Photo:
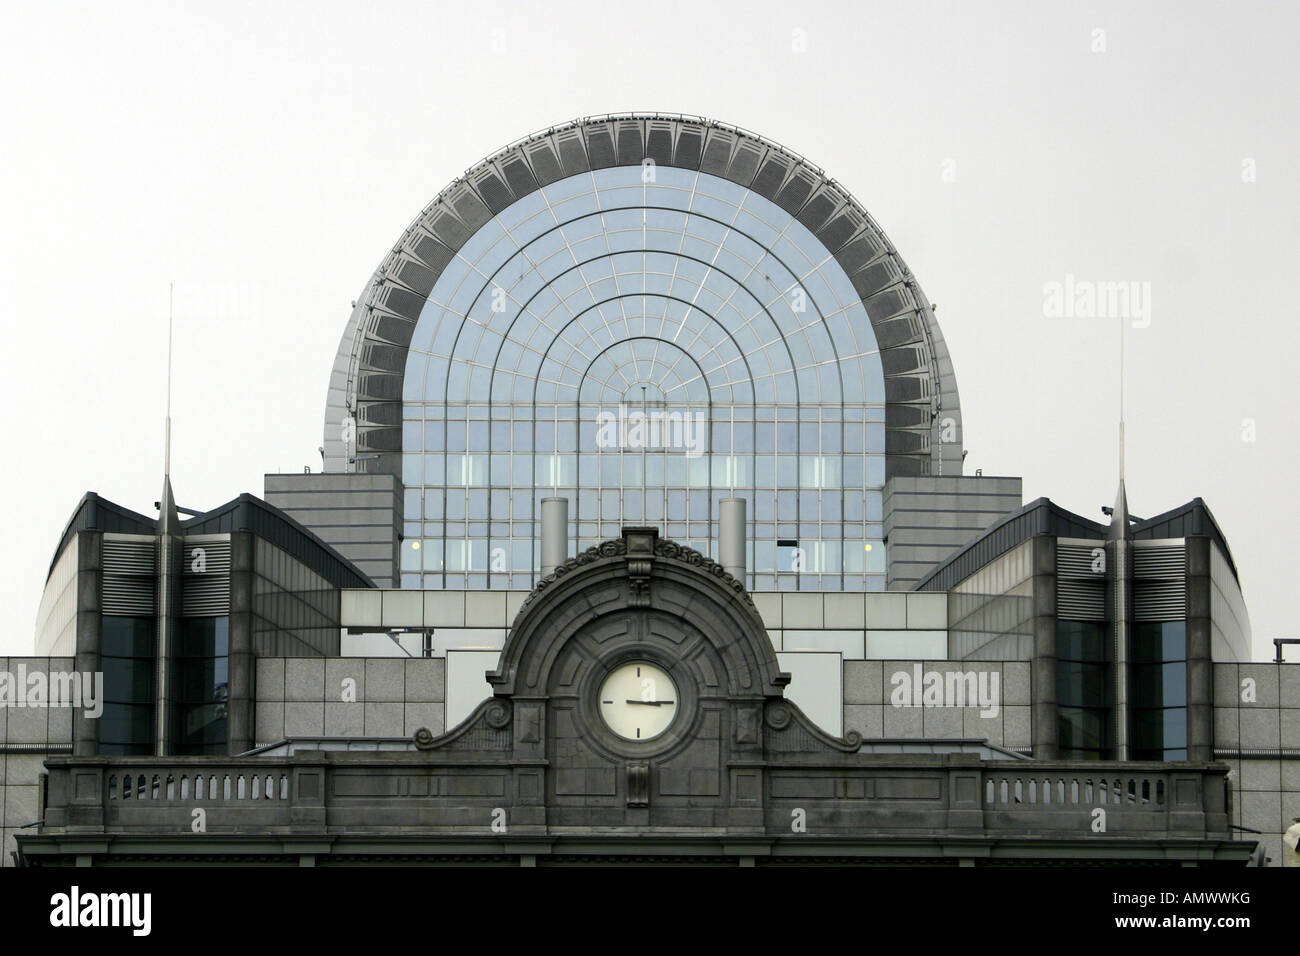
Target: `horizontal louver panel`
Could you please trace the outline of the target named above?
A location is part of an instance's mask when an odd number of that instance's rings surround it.
[[[229,613],[231,552],[229,542],[212,542],[214,543],[186,545],[184,552],[184,564],[182,572],[183,612],[184,616],[222,616]]]
[[[1100,543],[1096,548],[1062,545],[1057,548],[1057,576],[1092,578],[1103,581],[1105,577],[1105,549]],[[1102,551],[1102,571],[1093,571],[1095,557],[1094,550]]]
[[[1135,548],[1133,552],[1133,618],[1138,621],[1167,620],[1180,620],[1186,616],[1186,582],[1185,549],[1179,545],[1145,548]]]
[[[1100,542],[1096,547],[1057,545],[1057,615],[1059,619],[1072,620],[1105,620],[1106,592],[1105,556],[1103,549],[1101,571],[1092,570],[1098,557],[1093,552],[1101,548]]]
[[[1146,581],[1135,584],[1133,599],[1133,616],[1135,620],[1179,620],[1185,618],[1185,588],[1182,581]]]
[[[157,581],[156,577],[157,553],[155,542],[114,541],[106,538],[103,542],[103,597],[102,612],[107,615],[122,616],[149,616],[155,614]]]
[[[1105,620],[1105,591],[1103,582],[1096,583],[1064,579],[1058,579],[1057,596],[1057,618],[1068,620]]]
[[[1175,547],[1137,548],[1133,550],[1134,578],[1169,579],[1184,579],[1186,574],[1185,565],[1185,551],[1182,546]]]
[[[151,541],[136,542],[105,539],[103,543],[103,564],[105,573],[124,574],[155,574],[157,565],[157,552],[156,543]]]

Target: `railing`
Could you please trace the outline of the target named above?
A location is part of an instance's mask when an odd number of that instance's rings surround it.
[[[837,835],[942,832],[1010,838],[1026,836],[1100,839],[1231,838],[1228,823],[1230,792],[1225,765],[1209,763],[982,761],[974,754],[856,754],[719,771],[745,775],[744,797],[721,789],[712,803],[667,788],[664,771],[651,768],[647,803],[627,810],[622,783],[593,803],[572,788],[573,775],[545,760],[484,759],[415,752],[307,752],[287,757],[47,757],[48,779],[43,833],[112,834],[182,832],[296,834],[438,832],[486,834],[504,809],[512,827],[586,826],[587,813],[600,826],[619,826],[625,812],[629,827],[749,827],[758,831],[789,832],[792,810],[806,813],[810,832]],[[206,830],[194,829],[200,815]]]
[[[1132,809],[1163,810],[1166,804],[1166,781],[1164,775],[1125,776],[1009,774],[985,773],[985,806],[992,809],[1001,806],[1022,808],[1034,806],[1051,807],[1071,807],[1122,806]]]
[[[151,772],[147,771],[119,774],[111,771],[107,774],[106,797],[109,804],[119,801],[136,801],[171,802],[269,800],[288,801],[290,788],[290,777],[283,769],[268,772],[179,770]]]
[[[986,831],[1044,835],[1086,834],[1091,839],[1130,837],[1145,839],[1230,837],[1229,825],[1231,791],[1224,765],[1196,763],[1096,762],[1085,764],[1026,760],[1013,765],[984,763],[979,780],[980,819]]]

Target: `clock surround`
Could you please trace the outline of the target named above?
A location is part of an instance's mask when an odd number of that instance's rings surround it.
[[[583,629],[584,633],[607,645],[605,652],[584,662],[570,711],[577,727],[595,749],[616,760],[668,757],[688,744],[696,730],[700,715],[700,687],[702,679],[696,663],[688,659],[698,653],[700,634],[675,634],[676,642],[665,637],[666,620],[655,626],[657,614],[641,610],[618,623],[606,620]],[[665,674],[675,694],[676,705],[672,719],[656,735],[639,739],[623,735],[610,725],[602,711],[602,690],[610,677],[620,669],[638,662],[650,665]],[[696,649],[683,657],[683,645]],[[617,637],[611,637],[610,631],[622,632]]]

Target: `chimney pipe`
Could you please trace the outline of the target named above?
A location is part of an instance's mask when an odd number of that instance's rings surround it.
[[[541,500],[541,576],[550,575],[557,567],[565,562],[569,556],[568,537],[568,502],[567,498],[552,497]]]
[[[719,557],[724,569],[743,584],[746,580],[746,500],[738,498],[720,500],[719,527]]]

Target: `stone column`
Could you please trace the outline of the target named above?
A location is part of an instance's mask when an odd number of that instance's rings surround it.
[[[1187,691],[1188,759],[1194,761],[1213,761],[1213,665],[1211,647],[1211,623],[1210,538],[1202,536],[1190,536],[1185,539],[1185,600],[1187,655]]]
[[[1032,540],[1032,554],[1033,570],[1031,596],[1033,603],[1031,622],[1033,637],[1033,655],[1031,663],[1032,724],[1031,735],[1033,758],[1050,760],[1059,756],[1057,678],[1057,627],[1056,594],[1057,582],[1056,537],[1039,533]]]
[[[102,631],[102,595],[103,591],[102,532],[84,531],[77,534],[78,564],[76,585],[77,595],[75,650],[75,671],[84,674],[102,673],[101,651]],[[99,736],[98,721],[86,716],[84,708],[73,708],[72,735],[73,753],[79,757],[98,754]]]
[[[255,669],[255,657],[251,638],[254,564],[254,538],[250,532],[237,531],[230,534],[231,554],[229,611],[228,712],[228,754],[235,755],[246,752],[254,746],[253,709]]]

